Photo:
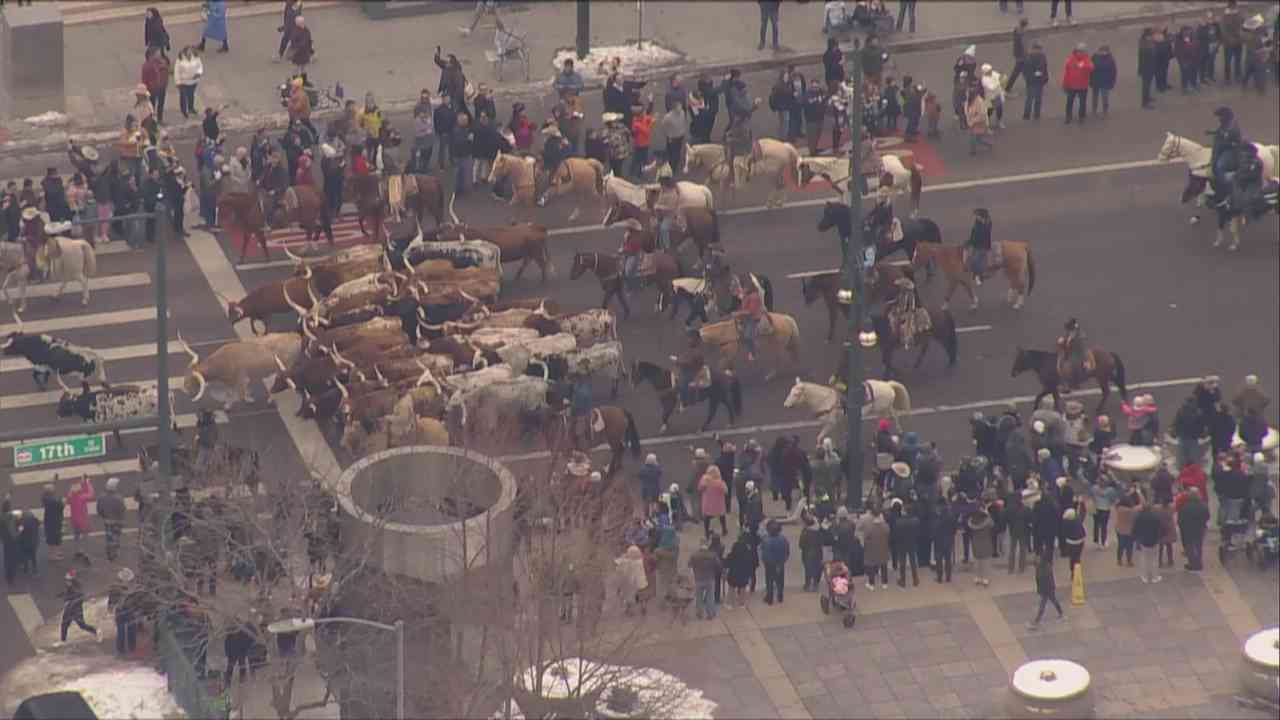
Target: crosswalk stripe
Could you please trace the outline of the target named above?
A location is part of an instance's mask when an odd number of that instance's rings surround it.
[[[59,388],[58,390],[4,396],[0,398],[0,411],[3,411],[54,404],[58,403],[64,391]],[[128,382],[121,381],[114,384],[127,385],[134,385],[142,387],[153,387],[157,384],[155,380],[141,380]],[[170,377],[170,391],[180,390],[184,381],[184,377]]]
[[[65,316],[39,320],[25,321],[20,329],[17,324],[6,324],[0,327],[0,335],[21,331],[30,334],[42,333],[119,324],[153,321],[157,318],[157,309],[153,306],[116,311]]]
[[[89,284],[90,292],[133,287],[146,286],[151,284],[151,276],[147,273],[128,273],[91,278]],[[27,297],[32,298],[55,297],[59,294],[60,283],[44,283],[28,286]],[[72,281],[62,288],[64,293],[68,295],[73,295],[80,292],[80,283]]]
[[[0,448],[10,448],[18,445],[39,442],[50,442],[68,437],[78,436],[71,427],[67,435],[47,438],[35,438],[18,441],[5,441],[0,444]],[[192,412],[173,415],[173,421],[178,425],[179,431],[195,427],[198,416]],[[154,428],[131,428],[120,431],[122,435],[129,435],[154,432]],[[215,423],[224,424],[229,421],[229,417],[223,410],[215,411]]]
[[[156,355],[156,342],[138,344],[100,349],[95,349],[106,362],[112,362],[152,357]],[[11,372],[23,372],[30,371],[32,366],[28,361],[22,358],[2,358],[0,362],[0,374]],[[234,342],[234,337],[229,339],[189,342],[192,348],[197,348]],[[175,339],[169,339],[168,350],[170,356],[185,355]]]
[[[139,471],[139,463],[136,457],[102,462],[42,469],[15,473],[11,474],[11,481],[14,486],[40,485],[54,482],[55,476],[72,479],[84,476],[92,477],[108,475],[107,476]]]
[[[7,596],[10,605],[18,619],[28,639],[33,639],[36,630],[44,624],[44,618],[30,593],[21,593],[19,594],[11,594]]]
[[[69,26],[123,19],[136,19],[141,20],[143,3],[132,2],[122,5],[116,1],[75,12],[64,11],[64,23]],[[200,12],[203,2],[169,2],[161,6],[165,15],[165,25],[170,28],[181,25],[198,23],[204,21]],[[276,3],[255,3],[227,5],[227,18],[231,19],[269,15],[280,16],[281,10]],[[317,9],[337,4],[337,0],[312,0],[306,3],[307,10]]]

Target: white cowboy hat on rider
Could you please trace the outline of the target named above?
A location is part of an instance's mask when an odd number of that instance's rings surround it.
[[[909,477],[911,472],[910,466],[904,462],[895,462],[891,465],[891,469],[897,477],[905,479]]]
[[[541,129],[541,133],[548,136],[559,137],[561,133],[557,125],[554,121],[547,121]]]
[[[29,222],[35,220],[39,214],[39,210],[35,207],[27,207],[22,210],[21,216],[22,220]]]
[[[80,147],[80,155],[86,160],[93,163],[99,159],[99,154],[95,147],[89,146]]]
[[[623,118],[622,114],[614,112],[607,112],[602,115],[602,121],[606,124],[617,122],[622,120]]]
[[[337,157],[337,151],[328,143],[321,144],[322,157],[330,159]]]
[[[67,221],[62,222],[54,222],[46,223],[44,227],[45,234],[50,236],[67,234],[72,229],[72,223]]]
[[[122,568],[117,574],[118,580],[123,583],[131,583],[135,577],[134,572],[128,568]]]
[[[702,448],[697,448],[694,452],[694,458],[700,460],[704,460],[708,458],[706,451]]]
[[[1256,14],[1243,22],[1243,28],[1250,31],[1259,29],[1265,24],[1265,20],[1262,14]]]

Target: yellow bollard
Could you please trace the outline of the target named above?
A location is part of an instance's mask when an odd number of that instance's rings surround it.
[[[1072,576],[1072,582],[1071,601],[1073,606],[1081,606],[1085,604],[1086,595],[1085,590],[1085,584],[1083,576],[1083,562],[1077,563]]]

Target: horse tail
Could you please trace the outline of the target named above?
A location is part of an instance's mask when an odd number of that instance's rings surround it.
[[[1111,355],[1114,361],[1113,378],[1120,391],[1122,399],[1128,401],[1128,393],[1126,383],[1126,372],[1125,367],[1120,357],[1117,353],[1112,352]]]
[[[910,195],[913,209],[918,210],[924,181],[918,165],[913,163],[910,169]]]
[[[771,282],[765,275],[755,275],[759,282],[763,292],[763,300],[766,310],[773,311],[773,287]]]
[[[624,440],[624,446],[629,447],[634,457],[639,459],[641,450],[641,442],[633,415],[628,411],[624,409],[623,412],[626,420],[626,424]]]
[[[784,316],[787,318],[789,327],[791,334],[787,342],[786,348],[791,355],[793,360],[798,361],[800,353],[800,334],[797,322],[791,316]]]
[[[887,381],[894,393],[893,407],[895,411],[904,412],[911,412],[911,403],[909,394],[905,385],[898,381]]]
[[[1027,287],[1027,295],[1031,294],[1032,290],[1034,289],[1036,274],[1032,251],[1029,245],[1026,251],[1026,269],[1028,282]]]
[[[604,169],[603,164],[593,158],[590,162],[595,178],[595,189],[597,194],[603,196],[604,192]]]
[[[942,315],[943,321],[938,328],[942,334],[940,339],[948,355],[949,362],[949,366],[953,366],[957,363],[958,357],[958,335],[953,315],[948,311],[943,311]]]
[[[93,247],[86,242],[80,240],[80,245],[83,256],[83,275],[85,279],[93,278],[96,274],[97,270],[96,261],[96,253]]]

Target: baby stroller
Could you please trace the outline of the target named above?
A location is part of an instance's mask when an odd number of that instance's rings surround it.
[[[1259,569],[1265,569],[1271,562],[1280,558],[1280,520],[1268,512],[1261,517],[1259,521],[1253,537],[1246,542],[1245,549],[1246,556],[1256,564]]]
[[[823,591],[820,597],[820,606],[823,614],[830,614],[833,608],[839,612],[843,612],[842,623],[846,629],[853,627],[856,622],[854,592],[854,586],[847,566],[842,561],[834,560],[824,564]]]
[[[682,625],[688,623],[688,609],[694,600],[694,585],[692,577],[687,573],[679,573],[674,578],[665,595],[665,601],[672,614],[672,623],[679,621]]]
[[[824,34],[844,33],[857,31],[886,35],[894,31],[895,26],[894,21],[882,0],[848,2],[840,0],[833,0],[824,4]]]

